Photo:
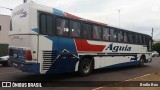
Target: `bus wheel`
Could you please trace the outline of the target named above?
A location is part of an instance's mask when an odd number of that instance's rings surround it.
[[[140,67],[144,66],[144,62],[145,58],[142,57],[139,61],[139,67]]]
[[[86,58],[82,60],[79,65],[79,70],[78,70],[80,74],[80,75],[85,76],[89,75],[92,71],[93,69],[93,67],[92,60],[91,60],[87,58]]]

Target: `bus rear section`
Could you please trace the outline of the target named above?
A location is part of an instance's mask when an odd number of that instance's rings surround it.
[[[11,37],[10,35],[11,41],[9,49],[9,64],[14,67],[19,69],[25,72],[32,72],[39,73],[39,64],[37,62],[37,58],[36,53],[37,51],[31,48],[32,44],[31,43],[31,38],[35,37],[37,36],[23,35],[12,35]]]
[[[14,67],[26,72],[32,72],[39,73],[39,65],[37,59],[37,43],[38,39],[36,33],[33,32],[31,28],[30,30],[30,19],[29,21],[30,14],[31,12],[29,7],[30,3],[25,3],[27,4],[23,4],[15,8],[12,13],[11,20],[11,26],[9,38],[10,38],[9,47],[9,64]]]

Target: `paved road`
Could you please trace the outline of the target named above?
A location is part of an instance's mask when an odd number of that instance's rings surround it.
[[[92,75],[85,77],[81,77],[76,73],[63,74],[55,75],[40,75],[28,73],[22,72],[21,71],[16,69],[12,67],[6,67],[0,66],[0,81],[45,81],[47,82],[46,83],[46,85],[51,83],[47,81],[81,81],[122,81],[130,79],[143,75],[150,73],[160,72],[160,57],[154,57],[153,60],[153,62],[149,64],[144,66],[144,67],[139,68],[135,66],[119,68],[106,69],[96,70],[92,73]],[[43,89],[48,90],[52,89],[57,90],[90,90],[95,88],[97,87],[60,87],[50,87],[46,88],[34,88],[34,90],[39,90]],[[14,88],[15,89],[17,90],[17,88]],[[2,88],[0,88],[0,89],[4,89]],[[7,89],[9,89],[8,87]],[[13,88],[12,89],[13,90]]]

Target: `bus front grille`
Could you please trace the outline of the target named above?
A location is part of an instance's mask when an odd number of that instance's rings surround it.
[[[54,62],[56,59],[58,55],[58,51],[43,51],[43,61],[42,70],[48,70],[51,66],[53,62],[54,64]]]

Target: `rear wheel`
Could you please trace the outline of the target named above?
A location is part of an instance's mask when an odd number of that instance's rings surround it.
[[[78,70],[80,74],[80,75],[85,76],[89,75],[92,71],[93,69],[93,65],[92,60],[91,60],[87,58],[86,58],[82,60],[79,65],[79,70]]]
[[[143,67],[144,66],[144,62],[145,58],[143,57],[142,57],[139,62],[139,67]]]

